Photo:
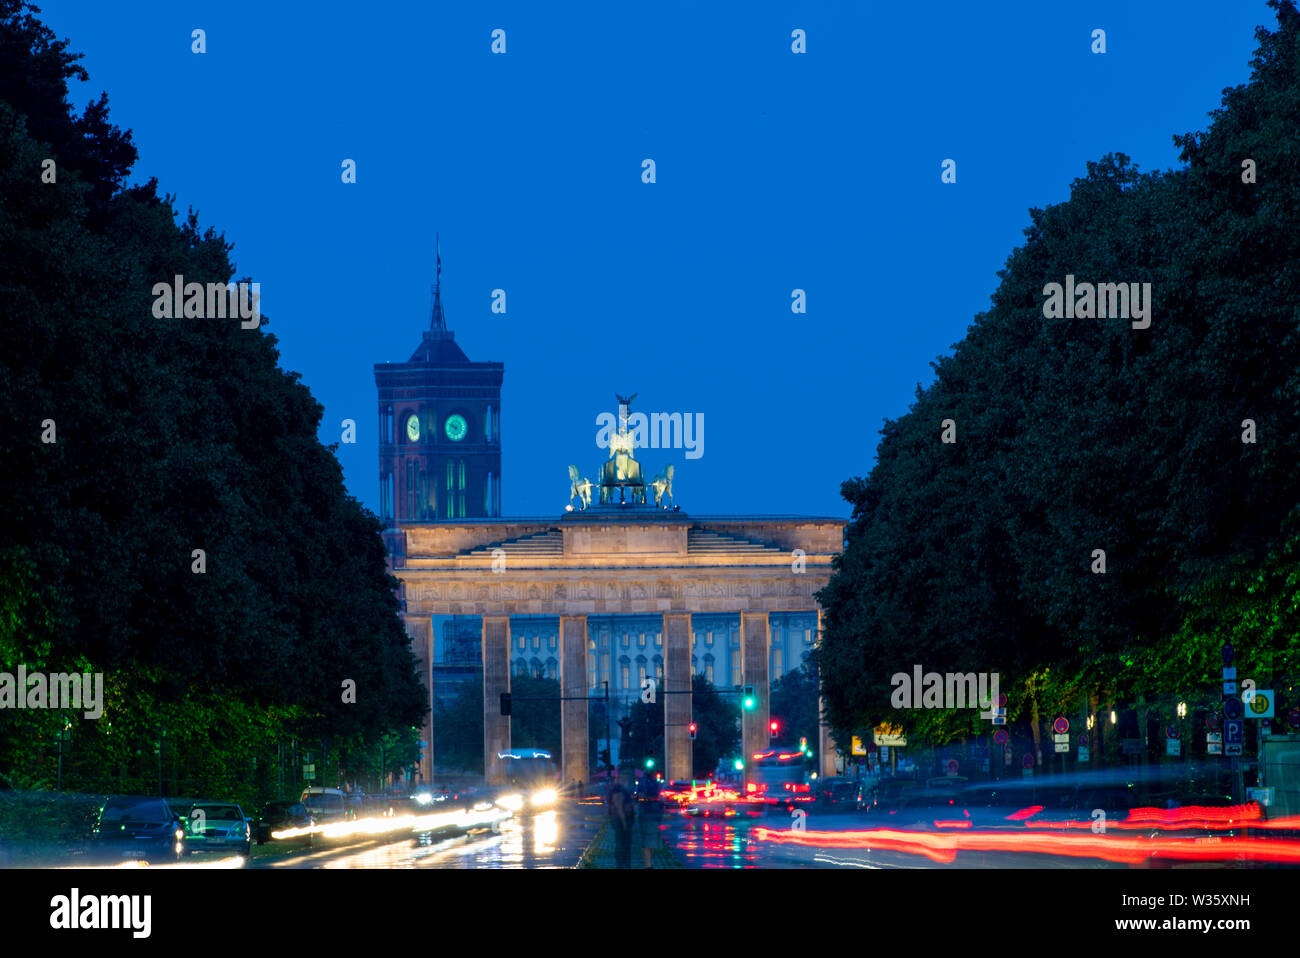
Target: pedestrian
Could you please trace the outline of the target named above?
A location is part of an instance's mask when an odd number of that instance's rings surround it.
[[[608,802],[609,824],[614,834],[615,844],[615,862],[618,869],[630,868],[632,831],[635,823],[635,808],[627,789],[622,782],[614,782],[609,791]]]
[[[644,865],[646,869],[652,868],[652,856],[660,841],[660,827],[663,817],[663,805],[660,783],[656,777],[650,776],[645,783],[641,799],[641,841],[644,859]]]

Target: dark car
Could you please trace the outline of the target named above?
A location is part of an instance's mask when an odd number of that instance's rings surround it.
[[[817,786],[816,801],[818,810],[828,812],[856,811],[862,803],[862,782],[847,778],[833,777],[822,780]]]
[[[310,830],[316,822],[302,803],[278,801],[265,804],[258,814],[253,827],[256,841],[259,845],[274,841],[280,841],[304,845],[309,848],[313,846],[313,834]],[[290,830],[306,830],[305,833],[277,839],[274,833]]]
[[[186,853],[186,838],[182,820],[164,798],[138,796],[113,796],[106,800],[93,827],[89,852],[90,857],[107,861],[139,860],[152,861],[177,861]]]

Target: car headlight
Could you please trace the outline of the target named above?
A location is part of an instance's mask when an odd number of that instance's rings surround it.
[[[184,830],[178,827],[174,832],[174,836],[177,841],[182,841],[184,838]]]

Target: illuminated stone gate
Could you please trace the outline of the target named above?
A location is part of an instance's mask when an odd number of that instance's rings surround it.
[[[695,517],[663,505],[671,496],[671,469],[665,482],[644,480],[626,426],[626,401],[620,400],[620,430],[610,443],[610,460],[600,471],[599,484],[579,479],[576,467],[570,467],[571,491],[580,508],[553,519],[484,518],[400,523],[405,559],[392,571],[404,585],[406,626],[428,683],[433,656],[432,616],[481,615],[485,770],[489,784],[502,784],[504,763],[496,756],[511,747],[509,717],[500,715],[500,695],[511,690],[511,615],[558,617],[563,779],[588,781],[588,698],[602,694],[590,686],[588,617],[623,613],[662,615],[665,771],[668,780],[691,779],[691,656],[693,615],[739,613],[742,685],[754,685],[758,707],[743,714],[742,747],[746,757],[768,746],[770,613],[800,612],[821,615],[814,595],[829,582],[832,557],[842,550],[845,519],[786,516]],[[425,722],[421,780],[433,783],[432,716]],[[820,768],[833,775],[834,751],[823,726],[818,741]],[[592,489],[599,489],[601,505],[590,505]],[[651,489],[659,503],[648,502]]]

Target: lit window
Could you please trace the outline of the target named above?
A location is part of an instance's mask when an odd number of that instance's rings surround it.
[[[645,686],[645,680],[647,676],[647,671],[644,663],[638,665],[639,679],[639,684],[643,689]]]
[[[706,680],[711,683],[714,681],[714,666],[712,662],[706,663]]]
[[[713,641],[713,633],[711,630],[706,633],[706,644],[712,647]]]
[[[534,650],[540,649],[540,637],[534,634],[532,643]]]
[[[525,648],[526,639],[524,635],[520,635],[517,640],[517,647],[521,650]]]
[[[657,632],[656,635],[656,643],[655,641],[656,646],[662,646],[663,639],[662,638],[662,632]]]
[[[804,631],[804,640],[805,644],[811,644],[811,630],[806,628]]]
[[[783,660],[782,649],[778,647],[773,650],[772,658],[773,662],[773,677],[779,677],[783,672]]]
[[[622,634],[622,647],[626,649],[629,645],[629,636],[626,632]]]
[[[553,650],[557,649],[557,636],[552,634],[549,638],[549,648]]]
[[[734,661],[732,668],[732,684],[735,686],[741,686],[741,667],[739,661]]]
[[[621,665],[621,672],[622,688],[626,689],[629,688],[629,665],[625,663]]]

